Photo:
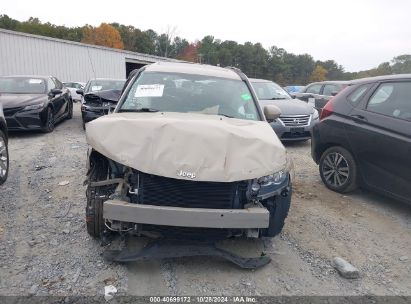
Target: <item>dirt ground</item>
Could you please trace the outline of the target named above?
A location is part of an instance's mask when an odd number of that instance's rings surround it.
[[[101,255],[105,248],[87,235],[85,227],[85,167],[87,146],[81,124],[79,104],[75,104],[74,119],[60,123],[52,134],[30,133],[11,134],[9,145],[11,170],[8,181],[0,188],[0,295],[102,295],[106,285],[114,285],[120,294],[131,295],[362,295],[411,295],[411,206],[364,191],[345,196],[327,190],[320,180],[317,167],[310,157],[310,142],[286,145],[295,163],[295,177],[292,205],[283,233],[270,241],[227,241],[224,246],[236,249],[244,255],[257,256],[264,250],[273,259],[269,265],[254,271],[240,269],[229,262],[216,258],[202,258],[198,257],[119,264],[106,262]],[[355,280],[344,279],[332,268],[332,259],[337,256],[345,258],[360,270],[360,278]],[[130,247],[141,247],[145,240],[132,238],[127,240]]]

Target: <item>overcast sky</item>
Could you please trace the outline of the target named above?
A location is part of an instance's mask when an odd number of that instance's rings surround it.
[[[165,31],[169,27],[176,27],[178,35],[191,41],[199,40],[208,34],[222,40],[234,40],[240,43],[250,41],[254,43],[261,42],[265,48],[275,45],[295,54],[307,53],[319,60],[333,59],[345,67],[346,71],[355,71],[373,68],[385,61],[389,61],[395,56],[411,52],[411,0],[345,0],[341,1],[325,0],[283,0],[279,1],[259,0],[246,1],[224,0],[208,0],[202,1],[190,0],[151,0],[79,1],[23,0],[7,1],[3,0],[0,9],[0,14],[6,14],[21,21],[26,20],[31,16],[37,17],[43,22],[49,22],[60,25],[73,26],[81,26],[85,24],[98,25],[102,22],[116,22],[137,27],[143,30],[152,29],[160,33]]]

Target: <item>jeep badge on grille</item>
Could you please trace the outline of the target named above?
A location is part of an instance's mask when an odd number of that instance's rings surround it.
[[[189,178],[193,179],[197,177],[196,176],[195,173],[181,170],[180,169],[177,173],[178,176],[183,177]]]

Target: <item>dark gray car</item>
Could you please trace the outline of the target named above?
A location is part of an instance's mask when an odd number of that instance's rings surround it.
[[[318,82],[312,83],[306,86],[301,92],[293,93],[293,97],[297,98],[315,106],[315,108],[319,110],[323,108],[328,101],[351,83],[350,81],[326,81],[322,82]]]
[[[9,165],[8,148],[7,143],[8,145],[8,133],[6,121],[3,112],[2,105],[0,102],[0,185],[4,183],[6,181],[8,174]]]
[[[312,105],[310,105],[303,101],[291,98],[289,94],[281,87],[272,81],[260,79],[249,79],[259,99],[260,105],[263,107],[267,105],[274,105],[280,108],[281,112],[280,118],[269,122],[272,127],[281,141],[292,141],[307,140],[311,138],[311,131],[313,126],[318,122],[319,118],[318,111],[314,109]]]

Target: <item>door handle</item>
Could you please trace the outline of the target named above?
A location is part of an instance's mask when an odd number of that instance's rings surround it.
[[[355,121],[362,122],[367,122],[367,118],[362,115],[351,115],[351,116]]]

